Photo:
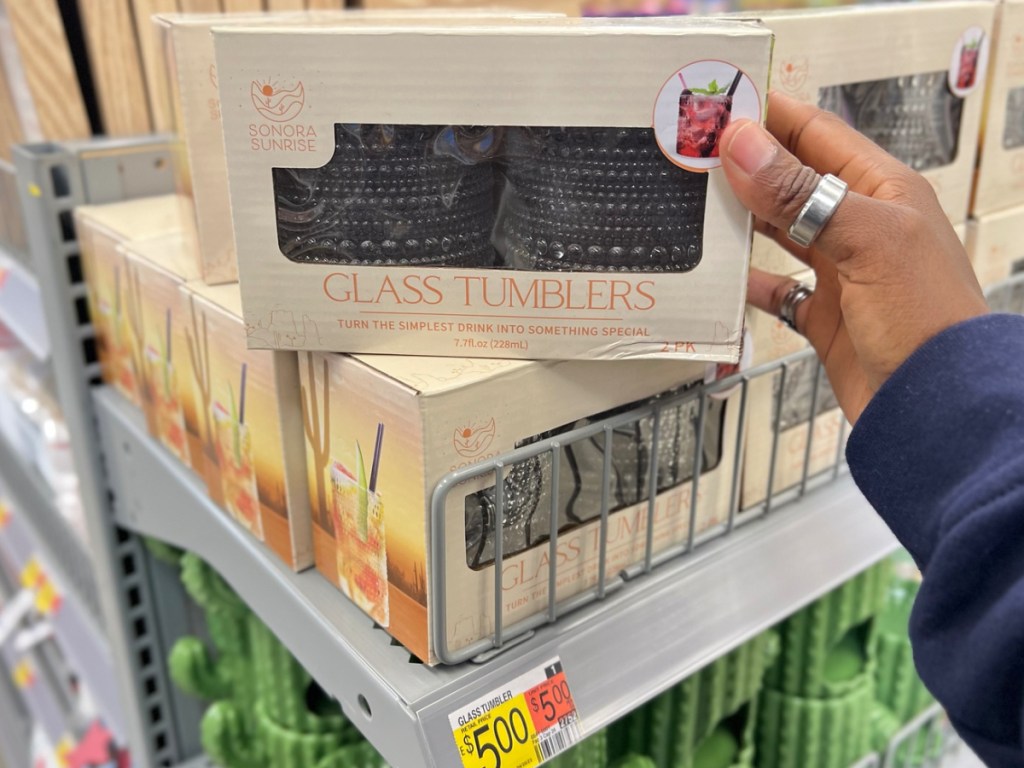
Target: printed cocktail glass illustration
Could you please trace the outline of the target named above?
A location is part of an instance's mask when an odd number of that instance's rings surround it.
[[[158,434],[163,443],[183,462],[189,462],[183,409],[177,395],[175,384],[175,371],[172,363],[165,355],[150,344],[145,351],[150,380],[153,384],[153,394],[152,405],[155,410]]]
[[[390,617],[385,525],[383,499],[376,486],[376,480],[383,426],[379,424],[377,444],[370,478],[367,482],[361,450],[357,442],[356,451],[356,472],[337,460],[331,466],[332,496],[332,519],[335,530],[338,581],[342,591],[381,626],[388,626]]]
[[[731,94],[723,93],[703,93],[686,89],[680,93],[676,152],[681,156],[706,158],[719,156],[719,139],[730,121],[733,98]]]
[[[960,61],[957,79],[957,88],[969,88],[974,85],[977,75],[977,69],[981,46],[981,38],[965,44],[961,49],[960,54]]]
[[[215,402],[212,408],[215,426],[216,451],[225,505],[233,517],[260,540],[264,539],[260,511],[251,433],[245,421],[245,396],[246,364],[242,368],[239,402],[236,408],[233,390],[230,390],[230,408],[226,408],[219,402]]]

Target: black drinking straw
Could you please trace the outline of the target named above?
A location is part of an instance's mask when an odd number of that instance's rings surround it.
[[[371,493],[375,493],[382,445],[384,427],[384,423],[378,423],[376,437],[375,446],[373,455],[368,489]]]
[[[246,385],[247,375],[247,363],[243,363],[241,371],[240,393],[239,412],[238,419],[240,425],[245,423],[244,415],[245,411]]]
[[[743,74],[741,70],[737,70],[736,74],[727,92],[728,97],[732,97],[737,89]]]

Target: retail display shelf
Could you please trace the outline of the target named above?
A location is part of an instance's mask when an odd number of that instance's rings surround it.
[[[38,725],[51,743],[56,744],[68,734],[68,724],[65,711],[57,694],[51,687],[34,654],[30,653],[25,654],[19,653],[13,648],[13,642],[7,642],[0,650],[4,668],[2,672],[14,681],[17,693],[21,698],[32,721]]]
[[[0,680],[0,765],[4,768],[19,768],[30,765],[28,750],[31,734],[31,724],[23,704],[18,698],[18,693],[11,679],[5,675]]]
[[[846,475],[796,501],[632,582],[603,601],[566,616],[485,663],[431,668],[411,662],[409,655],[315,571],[294,574],[209,500],[199,479],[147,434],[142,414],[108,386],[94,389],[96,412],[119,525],[196,552],[212,564],[327,691],[340,701],[347,715],[392,765],[399,767],[458,765],[458,756],[448,717],[453,710],[481,697],[553,657],[560,657],[586,730],[599,729],[893,551],[896,541]]]
[[[38,281],[33,274],[10,253],[0,245],[0,320],[38,360],[43,361],[49,358],[51,348]]]
[[[0,438],[0,494],[8,504],[0,524],[0,554],[17,574],[24,572],[35,559],[46,580],[52,583],[57,600],[43,606],[58,646],[70,666],[85,683],[106,723],[117,738],[124,739],[123,717],[118,689],[115,662],[106,639],[96,622],[95,595],[90,593],[96,586],[84,580],[77,564],[68,563],[70,528],[62,523],[45,480]],[[86,557],[79,546],[77,556]]]

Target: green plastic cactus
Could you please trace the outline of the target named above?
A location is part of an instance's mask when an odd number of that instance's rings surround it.
[[[794,696],[766,689],[761,696],[757,743],[757,760],[759,768],[803,768],[808,765],[817,768],[847,768],[868,753],[871,747],[873,700],[873,677],[863,673],[858,678],[858,683],[842,695],[828,698],[810,698]]]
[[[207,756],[220,765],[230,768],[263,768],[266,764],[261,762],[251,735],[251,731],[245,716],[231,701],[218,701],[211,705],[204,714],[201,723],[201,744]]]
[[[319,762],[314,768],[388,768],[388,765],[375,749],[367,742],[362,742],[346,746],[334,752]]]
[[[658,768],[685,768],[745,766],[752,765],[757,698],[765,670],[777,653],[778,641],[773,632],[766,632],[722,657],[613,725],[609,737],[612,757],[623,758],[628,755],[644,755]]]
[[[160,561],[174,566],[178,566],[183,555],[184,551],[167,543],[157,539],[145,537],[144,540],[146,546],[151,555],[156,559]]]
[[[252,669],[256,690],[256,698],[262,705],[268,718],[280,727],[307,734],[331,733],[347,736],[350,741],[354,730],[342,713],[337,703],[322,696],[310,702],[308,695],[313,679],[263,623],[252,616],[249,628],[250,644],[252,655]]]
[[[901,723],[906,723],[929,706],[934,701],[918,675],[914,666],[909,636],[909,616],[920,585],[913,579],[896,578],[891,585],[885,607],[878,620],[876,687],[876,697]]]
[[[883,608],[890,579],[889,563],[885,562],[868,569],[789,618],[778,627],[782,647],[778,659],[765,676],[765,686],[788,695],[811,698],[839,697],[861,685],[861,674],[874,671],[875,647],[875,617]]]
[[[201,723],[201,741],[207,754],[224,768],[315,768],[326,759],[344,760],[338,766],[384,765],[374,750],[364,743],[361,736],[343,715],[340,706],[317,688],[306,671],[213,569],[192,553],[180,557],[181,577],[187,591],[204,610],[214,652],[196,637],[181,637],[172,650],[169,661],[172,678],[186,692],[212,702]]]
[[[640,754],[631,753],[617,759],[611,763],[611,768],[657,768],[657,764],[650,757]]]
[[[607,729],[603,729],[591,735],[572,747],[551,759],[546,765],[550,768],[593,768],[597,766],[606,766],[608,762],[608,736]]]

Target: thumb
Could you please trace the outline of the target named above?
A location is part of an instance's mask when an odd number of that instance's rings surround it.
[[[764,128],[750,120],[738,120],[723,133],[720,152],[723,170],[733,190],[742,203],[758,217],[782,233],[786,233],[817,186],[820,176],[813,168],[805,165],[787,150]],[[816,248],[837,260],[849,255],[858,234],[850,229],[850,222],[856,219],[857,210],[869,206],[872,201],[850,191],[815,243]]]

